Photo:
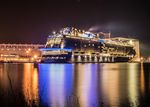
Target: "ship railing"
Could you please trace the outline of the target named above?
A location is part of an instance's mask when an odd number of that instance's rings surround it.
[[[100,39],[96,38],[88,38],[77,36],[65,36],[68,38],[72,38],[84,40],[89,40],[96,41],[96,42]]]
[[[114,42],[105,42],[106,44],[110,44],[122,46],[127,46],[132,47],[134,46],[127,43]]]

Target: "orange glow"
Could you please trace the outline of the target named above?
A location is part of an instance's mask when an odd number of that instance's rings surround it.
[[[28,51],[31,51],[30,47],[29,49],[28,47]]]
[[[142,94],[144,94],[145,84],[144,86],[145,83],[144,78],[145,80],[144,76],[144,72],[143,65],[141,62],[141,69],[140,80],[141,88],[140,86]]]
[[[28,49],[26,52],[27,53],[29,53]]]
[[[36,55],[34,55],[34,59],[37,59],[38,56]]]
[[[35,104],[39,104],[35,102],[38,102],[39,99],[38,94],[38,73],[36,67],[35,69],[33,64],[26,63],[28,64],[24,64],[24,70],[23,85],[23,91],[25,98],[26,102],[27,100],[28,105],[32,105],[34,101]]]

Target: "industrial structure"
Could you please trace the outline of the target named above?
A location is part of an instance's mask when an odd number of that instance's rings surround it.
[[[101,32],[97,34],[92,33],[87,31],[88,32],[81,30],[77,30],[76,28],[72,28],[68,27],[67,28],[63,28],[63,29],[57,32],[53,32],[53,34],[49,36],[48,35],[47,41],[45,47],[40,49],[42,53],[42,56],[41,61],[44,62],[125,62],[138,61],[140,58],[139,41],[136,39],[124,38],[120,37],[112,38],[110,37],[110,33],[105,33]]]
[[[0,44],[0,62],[36,62],[40,61],[41,51],[38,49],[44,47],[44,45],[36,44]]]

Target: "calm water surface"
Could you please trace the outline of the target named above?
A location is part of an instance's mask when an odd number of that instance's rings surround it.
[[[150,106],[150,64],[130,63],[115,63],[93,64],[36,64],[28,63],[22,64],[4,63],[0,63],[0,106],[16,106],[25,107],[23,106],[29,107],[33,106],[56,107],[113,107],[118,107],[122,106],[127,107],[134,107],[139,106],[146,107]]]

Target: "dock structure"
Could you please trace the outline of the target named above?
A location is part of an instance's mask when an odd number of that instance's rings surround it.
[[[0,44],[0,62],[35,62],[39,61],[39,56],[40,58],[41,53],[39,49],[39,48],[43,48],[45,46],[41,44]]]

